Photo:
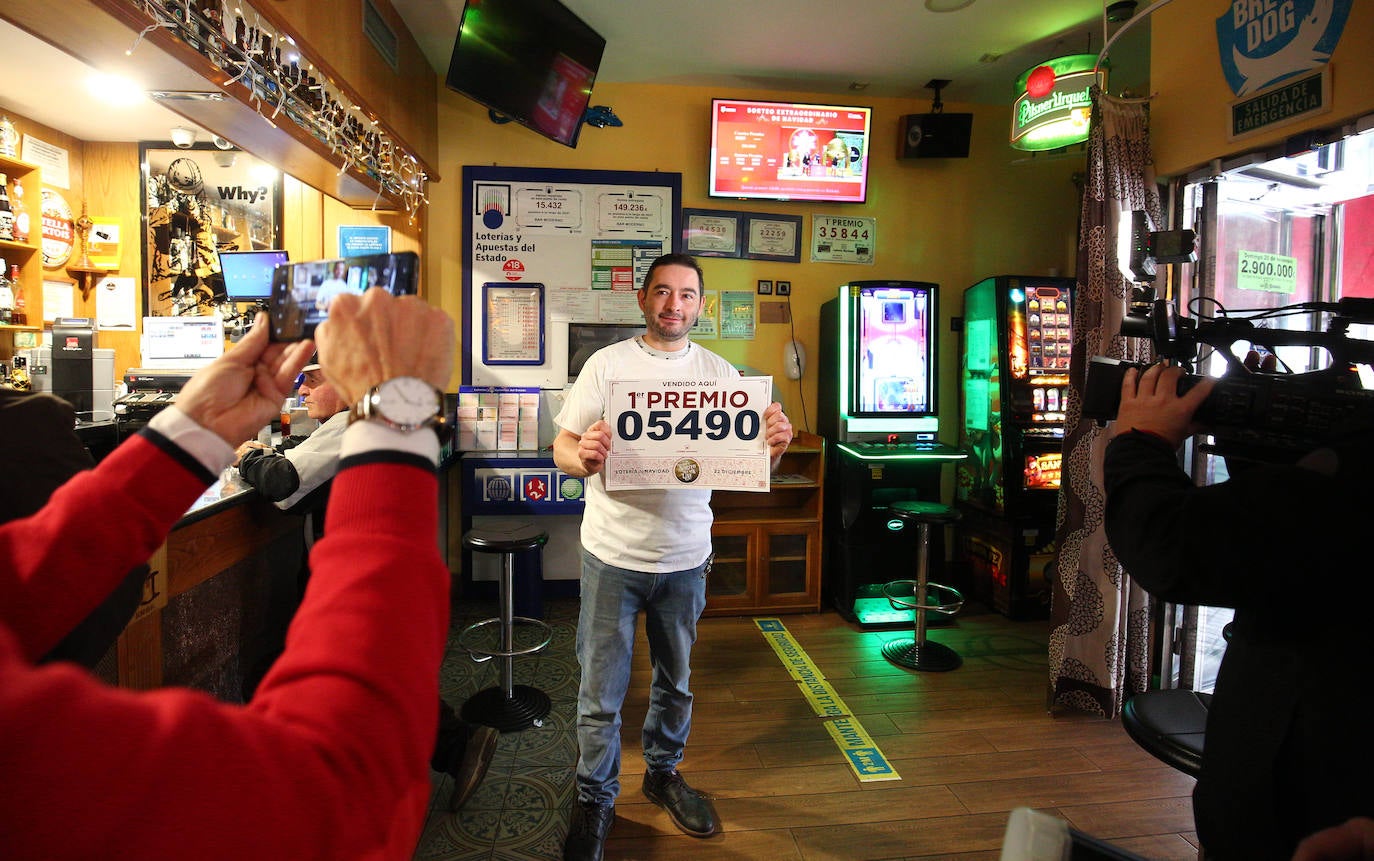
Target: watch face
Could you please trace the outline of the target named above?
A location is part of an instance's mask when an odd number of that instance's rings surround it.
[[[440,409],[439,395],[436,390],[423,380],[413,377],[397,377],[378,385],[374,402],[376,410],[385,420],[398,425],[417,427],[437,416]]]

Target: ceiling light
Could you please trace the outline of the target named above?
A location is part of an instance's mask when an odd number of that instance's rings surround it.
[[[222,92],[214,91],[148,91],[148,97],[161,101],[221,101],[226,97]]]
[[[117,75],[97,73],[87,79],[87,90],[110,106],[126,106],[135,104],[143,100],[144,96],[142,89],[126,78]]]
[[[931,12],[941,13],[957,11],[973,4],[974,0],[925,0],[924,6]]]

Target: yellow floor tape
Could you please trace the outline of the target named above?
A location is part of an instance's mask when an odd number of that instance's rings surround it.
[[[818,716],[825,720],[825,726],[857,777],[862,782],[901,780],[899,775],[840,697],[831,687],[822,672],[794,639],[780,620],[775,618],[757,618],[756,624],[791,676],[796,680],[803,695]]]

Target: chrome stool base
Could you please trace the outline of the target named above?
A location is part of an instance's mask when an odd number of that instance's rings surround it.
[[[487,688],[468,698],[461,708],[461,718],[468,723],[491,726],[503,733],[519,731],[543,725],[543,720],[551,711],[551,702],[549,696],[537,688],[519,684],[513,685],[509,698],[501,687]]]
[[[919,644],[912,638],[888,641],[884,644],[881,650],[884,657],[895,664],[916,670],[942,672],[957,669],[962,665],[962,657],[951,648],[941,643],[928,640],[923,644]]]

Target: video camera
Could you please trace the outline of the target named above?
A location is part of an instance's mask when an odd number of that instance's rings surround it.
[[[1226,358],[1227,369],[1195,416],[1214,438],[1213,451],[1226,456],[1265,462],[1291,462],[1340,435],[1364,428],[1374,428],[1374,391],[1364,389],[1355,365],[1374,365],[1374,342],[1347,336],[1349,325],[1374,323],[1374,299],[1346,298],[1334,303],[1308,302],[1279,308],[1201,319],[1178,316],[1171,302],[1155,298],[1151,286],[1137,286],[1120,332],[1127,337],[1150,337],[1159,358],[1172,360],[1189,372],[1180,380],[1178,392],[1182,395],[1202,378],[1191,373],[1201,345],[1209,345]],[[1082,416],[1103,423],[1117,417],[1122,379],[1127,368],[1145,366],[1099,356],[1090,358],[1085,385]],[[1325,368],[1302,373],[1254,373],[1230,349],[1239,341],[1272,351],[1284,345],[1325,349],[1331,360]],[[1299,314],[1330,315],[1324,331],[1266,328],[1262,321]]]

